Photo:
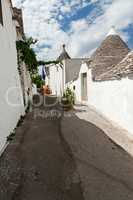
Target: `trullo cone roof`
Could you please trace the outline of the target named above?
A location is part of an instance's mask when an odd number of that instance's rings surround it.
[[[100,79],[104,81],[111,80],[121,79],[122,77],[126,77],[126,76],[130,77],[130,74],[132,77],[133,71],[133,51],[131,51],[122,61],[110,70],[105,73],[101,75]]]
[[[62,61],[67,59],[71,59],[69,55],[66,50],[65,45],[64,43],[62,47],[63,47],[63,48],[62,52],[58,58],[57,57],[57,61]]]
[[[92,70],[92,75],[94,80],[99,80],[99,77],[107,71],[109,70],[116,65],[128,54],[130,50],[127,45],[121,38],[117,33],[114,28],[111,28],[111,29],[108,34],[106,38],[92,56],[91,58],[92,62],[91,64]]]

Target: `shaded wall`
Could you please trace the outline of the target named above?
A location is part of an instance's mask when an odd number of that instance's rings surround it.
[[[16,33],[15,26],[12,20],[12,10],[10,6],[11,6],[8,0],[4,0],[3,2],[2,0],[3,21],[3,27],[0,23],[0,114],[1,112],[0,121],[0,150],[2,149],[6,141],[6,137],[10,134],[15,127],[20,117],[20,115],[24,114],[24,108],[22,98],[22,94],[20,82],[20,78],[18,73],[16,45]],[[9,103],[7,100],[6,95],[9,90]],[[14,104],[18,104],[15,106],[11,105],[11,103]]]
[[[83,63],[80,68],[80,70],[78,76],[76,80],[68,83],[67,86],[68,86],[73,90],[75,94],[75,98],[77,103],[82,103],[87,104],[87,102],[82,100],[82,92],[81,79],[82,73],[87,73],[87,82],[88,84],[89,78],[88,80],[89,76],[89,72],[88,67],[86,63]],[[87,84],[87,97],[88,99],[89,89],[89,85]],[[75,88],[75,90],[72,89]]]

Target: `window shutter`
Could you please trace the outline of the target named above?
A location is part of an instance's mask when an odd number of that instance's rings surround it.
[[[2,8],[2,0],[0,0],[0,22],[3,26],[3,21]]]

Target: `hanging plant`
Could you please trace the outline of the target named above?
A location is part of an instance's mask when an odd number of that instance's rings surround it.
[[[35,74],[31,76],[32,82],[32,83],[36,84],[37,88],[40,88],[44,85],[45,81],[43,80],[42,79],[40,75],[36,74]]]
[[[34,51],[31,47],[31,45],[35,44],[36,42],[36,40],[34,40],[31,38],[25,38],[24,40],[20,40],[16,42],[16,44],[18,55],[18,63],[19,61],[18,65],[20,66],[20,62],[24,62],[26,65],[30,73],[33,74],[37,72],[38,63],[37,62],[36,55]]]

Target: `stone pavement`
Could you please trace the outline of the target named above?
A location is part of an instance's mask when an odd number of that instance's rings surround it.
[[[53,106],[51,107],[45,107],[43,106],[34,110],[26,116],[24,123],[17,130],[15,139],[10,144],[4,153],[0,161],[0,199],[5,200],[83,200],[133,200],[133,159],[121,148],[117,145],[101,130],[91,123],[83,119],[80,119],[77,114],[81,111],[67,112],[63,113],[59,106]],[[47,101],[51,103],[51,99]]]
[[[100,113],[92,106],[86,106],[76,105],[75,108],[76,112],[76,116],[79,118],[94,124],[98,127],[105,132],[106,135],[110,138],[116,143],[126,150],[129,154],[133,156],[133,133],[131,133],[124,129],[116,123],[115,122],[110,120]],[[79,110],[80,112],[77,111]]]
[[[85,200],[133,200],[133,158],[119,146],[110,139],[102,130],[98,128],[93,124],[88,121],[83,117],[87,111],[80,107],[71,113],[71,117],[64,117],[62,120],[62,133],[66,141],[69,145],[75,159],[78,171],[80,175],[81,185],[83,189],[83,194]]]
[[[25,137],[20,150],[21,151],[20,155],[22,162],[22,176],[21,183],[13,199],[16,200],[44,200],[42,199],[51,200],[82,200],[83,196],[81,188],[79,176],[77,172],[75,162],[73,156],[69,147],[61,135],[60,128],[60,121],[61,119],[55,116],[51,117],[49,115],[44,118],[36,116],[36,120],[33,116],[33,113],[31,113],[29,118],[30,124],[25,133]],[[47,113],[51,110],[49,109],[51,108],[47,109]]]

